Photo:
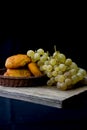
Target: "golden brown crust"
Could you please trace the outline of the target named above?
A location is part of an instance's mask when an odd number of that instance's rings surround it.
[[[7,69],[7,70],[4,74],[4,76],[8,76],[19,77],[30,77],[31,76],[31,72],[27,69]]]
[[[7,58],[5,62],[5,67],[11,69],[12,68],[16,68],[23,67],[30,62],[31,62],[31,57],[30,59],[27,55],[23,54],[16,54],[18,55],[14,55]]]
[[[34,76],[39,76],[43,75],[36,63],[32,62],[28,64],[28,67],[31,72]]]

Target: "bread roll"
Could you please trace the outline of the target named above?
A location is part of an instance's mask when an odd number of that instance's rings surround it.
[[[14,55],[7,58],[5,62],[5,67],[8,69],[18,68],[23,67],[30,62],[31,62],[31,57],[30,59],[27,55],[23,54],[16,54],[18,55]]]
[[[39,76],[43,75],[39,68],[35,62],[32,62],[28,64],[28,67],[31,72],[34,76]]]
[[[31,76],[31,72],[27,69],[7,69],[7,70],[4,74],[4,76],[8,76],[19,77],[30,77]]]

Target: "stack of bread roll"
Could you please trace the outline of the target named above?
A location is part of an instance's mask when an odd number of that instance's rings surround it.
[[[4,76],[10,76],[19,77],[23,77],[38,76],[42,76],[43,75],[36,63],[32,61],[30,57],[29,57],[25,54],[15,54],[17,55],[13,55],[7,58],[5,62],[6,72],[5,71]]]

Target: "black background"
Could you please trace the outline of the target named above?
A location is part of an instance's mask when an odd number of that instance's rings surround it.
[[[43,2],[44,3],[37,2],[38,1],[34,2],[33,1],[32,8],[30,3],[25,3],[25,7],[24,5],[24,1],[23,0],[23,5],[21,5],[22,1],[18,4],[16,2],[16,6],[10,2],[10,9],[7,5],[5,1],[4,6],[0,13],[0,68],[4,67],[4,64],[7,57],[18,53],[26,53],[27,50],[32,49],[42,48],[51,53],[53,52],[54,45],[56,45],[57,49],[63,53],[68,57],[73,58],[71,59],[77,63],[77,64],[83,68],[87,69],[86,60],[86,56],[87,32],[86,7],[84,7],[86,4],[79,1],[77,4],[71,1],[71,3],[65,1],[65,3],[62,1],[61,7],[58,1],[53,6],[53,1],[52,1],[52,5],[50,5],[51,2],[47,3]],[[31,127],[27,122],[29,123],[33,123],[32,128],[37,129],[33,121],[38,122],[45,121],[43,120],[51,121],[49,127],[47,128],[44,126],[43,128],[48,129],[53,129],[57,128],[59,129],[63,128],[73,129],[77,128],[81,129],[80,127],[82,126],[82,130],[86,124],[86,107],[84,111],[84,109],[79,109],[75,110],[67,109],[62,110],[60,109],[55,109],[32,104],[27,104],[24,102],[15,101],[11,101],[11,105],[9,99],[0,98],[0,102],[1,106],[0,112],[2,116],[0,116],[1,120],[0,125],[0,127],[4,130],[4,127],[6,127],[5,129],[12,126],[13,129],[27,129]],[[11,110],[12,113],[11,118],[9,115]],[[12,120],[16,122],[16,124],[13,124]],[[9,124],[9,120],[11,120],[11,124]],[[5,121],[3,120],[5,117]],[[42,129],[42,127],[38,128]],[[38,5],[37,7],[36,2]],[[8,128],[9,130],[12,129]],[[1,17],[2,14],[3,17]],[[12,107],[12,109],[9,108]]]
[[[60,9],[62,10],[57,10],[57,7],[55,7],[54,13],[52,9],[52,8],[46,12],[45,13],[46,10],[44,9],[36,11],[37,10],[28,10],[28,12],[23,10],[22,13],[20,10],[15,16],[15,13],[14,13],[10,16],[8,16],[9,12],[7,15],[6,19],[4,24],[0,30],[0,67],[3,67],[5,61],[8,56],[19,53],[25,53],[28,51],[27,50],[31,49],[35,50],[39,48],[43,48],[45,51],[49,51],[51,54],[54,50],[54,44],[60,52],[65,54],[67,58],[72,58],[72,60],[76,62],[80,67],[87,69],[86,62],[86,53],[87,33],[86,20],[85,13],[84,15],[85,10],[77,10],[76,12],[72,12],[76,10],[72,9],[67,9],[67,11]]]

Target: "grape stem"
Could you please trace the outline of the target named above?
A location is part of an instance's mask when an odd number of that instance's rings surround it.
[[[54,45],[54,50],[56,53],[56,45]]]

